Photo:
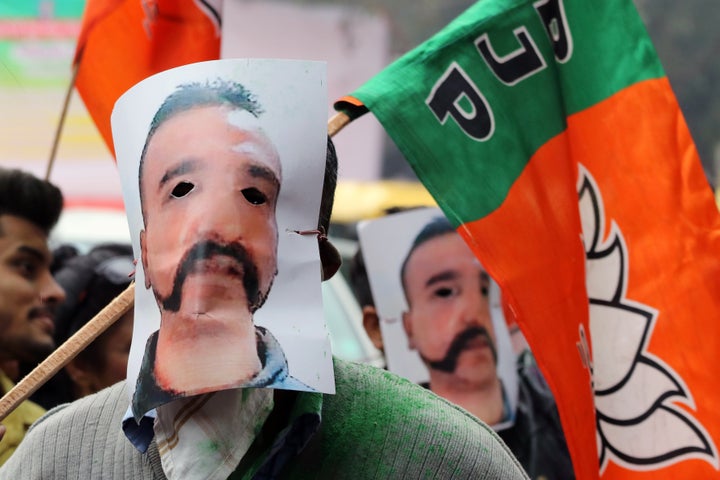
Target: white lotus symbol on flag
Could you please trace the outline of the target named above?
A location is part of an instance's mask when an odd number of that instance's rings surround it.
[[[625,296],[630,262],[623,234],[618,225],[612,220],[607,238],[602,238],[606,228],[601,194],[593,178],[585,168],[580,166],[578,183],[579,203],[586,256],[586,270],[592,359],[590,363],[596,411],[597,439],[601,474],[610,461],[630,470],[653,470],[692,458],[701,459],[718,468],[717,451],[705,429],[688,410],[695,410],[694,401],[682,378],[668,365],[646,349],[660,312],[647,305],[632,301]],[[581,341],[585,334],[581,324]]]

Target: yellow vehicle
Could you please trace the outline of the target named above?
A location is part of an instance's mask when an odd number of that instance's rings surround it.
[[[380,217],[388,213],[388,209],[430,206],[435,207],[437,205],[434,199],[419,181],[386,180],[378,181],[342,181],[338,182],[332,216],[333,225],[331,233],[345,237],[356,238],[355,230],[355,224],[359,221]]]

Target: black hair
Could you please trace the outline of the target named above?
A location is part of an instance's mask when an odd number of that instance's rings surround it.
[[[318,226],[323,227],[326,233],[329,231],[331,215],[334,203],[334,197],[337,184],[338,166],[338,161],[336,151],[332,139],[328,135],[327,140],[326,160],[323,187],[318,222]]]
[[[353,292],[361,307],[370,306],[375,306],[372,294],[364,259],[361,248],[358,248],[350,263],[349,275],[349,279]]]
[[[407,286],[405,276],[407,265],[411,256],[417,248],[428,241],[443,235],[456,232],[446,217],[442,216],[435,217],[422,228],[413,241],[409,250],[402,264],[400,272],[400,277],[403,289],[408,305],[410,304],[407,294]]]
[[[8,169],[0,167],[0,215],[10,215],[22,218],[39,227],[47,236],[57,222],[63,207],[63,197],[59,188],[47,181],[42,180],[27,172],[17,169]],[[0,226],[0,235],[4,234]]]
[[[53,275],[66,292],[66,301],[57,308],[55,322],[55,340],[59,346],[81,328],[117,296],[125,290],[132,280],[129,275],[134,271],[132,246],[125,244],[106,243],[96,246],[85,255],[67,256],[63,259],[62,264],[56,266]],[[57,249],[62,250],[64,246]]]

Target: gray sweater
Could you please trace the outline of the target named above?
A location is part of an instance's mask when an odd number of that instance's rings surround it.
[[[306,441],[288,456],[287,448],[278,453],[270,447],[286,435],[289,427],[294,427],[292,415],[276,415],[274,428],[267,428],[250,449],[256,453],[253,461],[242,461],[233,478],[326,478],[361,479],[410,478],[465,479],[527,479],[523,470],[505,445],[489,427],[466,412],[424,389],[390,373],[369,366],[335,360],[336,395],[323,395],[317,411],[322,420]],[[125,384],[121,382],[96,394],[52,410],[34,425],[16,452],[0,471],[0,479],[165,479],[154,442],[145,454],[141,454],[125,437],[119,425],[129,405]],[[276,409],[297,410],[296,405],[276,401]],[[290,396],[296,404],[303,394],[293,392]],[[261,436],[268,447],[261,444]]]

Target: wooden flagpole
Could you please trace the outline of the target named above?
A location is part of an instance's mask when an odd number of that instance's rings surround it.
[[[24,401],[53,376],[96,338],[130,309],[134,303],[134,281],[130,286],[104,308],[90,321],[74,334],[0,399],[0,420],[4,419],[7,415]]]
[[[342,112],[337,112],[328,122],[328,136],[333,137],[338,133],[347,125],[353,120],[346,114]]]
[[[92,342],[96,338],[134,306],[134,281],[130,286],[104,308],[91,320],[66,341],[0,399],[0,421],[28,398]],[[351,122],[351,118],[340,111],[334,115],[328,122],[328,134],[331,138]]]
[[[60,117],[56,129],[49,159],[45,175],[45,180],[49,180],[53,165],[54,165],[65,120],[66,119],[70,101],[79,69],[79,60],[73,67],[72,75],[70,81],[65,97]]]

